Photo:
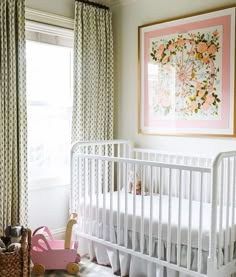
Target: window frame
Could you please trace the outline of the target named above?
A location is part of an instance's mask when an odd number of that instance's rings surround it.
[[[52,25],[45,23],[29,20],[29,9],[27,17],[27,10],[26,13],[26,19],[25,23],[26,31],[26,40],[33,41],[60,46],[71,48],[73,48],[74,33],[73,30],[74,29],[62,27],[59,25],[65,25],[70,26],[73,21],[62,17],[58,16],[51,15],[43,12],[37,12],[37,15],[50,22],[50,19],[55,24],[56,21],[59,26]],[[45,189],[52,189],[56,187],[68,187],[69,189],[70,183],[49,184],[45,180],[36,182],[32,185],[28,187],[28,191],[33,191]],[[32,16],[37,11],[31,10],[30,14],[32,18]],[[34,11],[34,13],[31,12]]]

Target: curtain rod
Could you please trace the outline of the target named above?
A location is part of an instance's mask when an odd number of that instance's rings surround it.
[[[74,0],[80,2],[93,6],[107,10],[108,10],[110,9],[106,6],[95,2],[93,2],[86,0]]]

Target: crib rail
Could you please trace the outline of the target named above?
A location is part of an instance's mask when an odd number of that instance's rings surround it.
[[[210,168],[212,163],[212,157],[208,156],[192,155],[183,154],[179,153],[172,153],[164,151],[150,149],[134,148],[132,152],[132,158],[140,160],[146,160],[166,163],[184,165],[188,165],[196,167],[206,167]],[[200,194],[201,186],[200,188],[201,183],[199,179],[194,176],[193,180],[193,184],[192,199],[195,200],[200,201]],[[210,203],[210,180],[206,180],[208,181],[203,183],[205,184],[202,189],[203,198],[203,202]],[[188,187],[183,187],[183,193],[185,198],[188,198],[189,194]],[[188,182],[188,177],[185,173],[182,177],[182,182]],[[174,189],[171,193],[175,196],[178,196],[178,190]],[[164,172],[163,178],[168,179],[167,173]],[[167,185],[163,189],[164,191],[168,190]]]

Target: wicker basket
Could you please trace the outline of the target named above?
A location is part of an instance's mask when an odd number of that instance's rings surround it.
[[[1,253],[0,256],[0,276],[3,277],[29,277],[30,275],[30,262],[31,240],[31,231],[27,228],[23,233],[21,241],[21,247],[20,251],[15,252]]]

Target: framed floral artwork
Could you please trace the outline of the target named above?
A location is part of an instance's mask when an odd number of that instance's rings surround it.
[[[235,65],[235,23],[236,7],[232,7],[183,18],[151,24],[139,27],[139,114],[139,133],[154,134],[183,135],[197,135],[236,136]]]

